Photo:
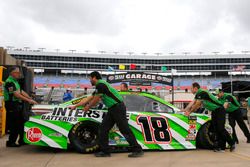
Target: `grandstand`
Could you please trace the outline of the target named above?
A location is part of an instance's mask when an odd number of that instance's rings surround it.
[[[250,54],[246,53],[242,54],[207,54],[191,55],[193,54],[173,55],[160,55],[156,56],[152,55],[129,55],[109,54],[71,53],[49,52],[22,50],[8,50],[8,54],[17,59],[23,60],[29,68],[33,68],[35,73],[34,82],[34,87],[39,88],[54,88],[63,91],[67,88],[71,88],[77,90],[76,92],[80,92],[79,90],[92,88],[87,77],[87,74],[95,70],[100,71],[105,78],[107,74],[112,74],[122,72],[126,72],[137,71],[151,73],[156,73],[169,76],[173,75],[174,79],[174,88],[176,91],[189,89],[191,84],[194,82],[199,82],[203,88],[212,89],[221,86],[221,82],[227,82],[233,80],[249,80],[250,70]],[[151,86],[141,86],[142,90],[157,91],[168,91],[172,89],[172,87],[156,83],[152,83]],[[136,90],[138,86],[133,86],[129,85],[130,89]],[[162,70],[161,70],[164,65],[168,70],[163,72]],[[59,93],[54,93],[56,98],[62,95]],[[120,64],[124,66],[123,70],[119,69]],[[171,73],[171,69],[178,70],[174,73]],[[135,69],[131,69],[131,64],[135,65]],[[120,84],[114,84],[117,89]]]
[[[56,87],[69,88],[90,88],[91,86],[89,80],[84,76],[73,76],[75,77],[69,76],[59,76],[55,77],[43,75],[35,75],[34,80],[34,86],[37,87]],[[208,88],[212,89],[213,88],[220,87],[221,82],[229,82],[231,78],[225,77],[214,78],[212,77],[203,77],[202,79],[198,77],[194,77],[193,79],[177,77],[174,81],[174,85],[175,89],[178,89],[183,90],[189,88],[192,83],[194,82],[198,82],[202,85],[207,87]],[[148,89],[151,90],[153,85],[153,87],[161,87],[164,85],[157,83],[152,83],[152,86],[147,86],[143,86]],[[234,76],[234,80],[248,80],[248,78],[236,76]],[[115,87],[118,84],[114,84]],[[168,87],[170,86],[165,86]]]
[[[227,76],[229,71],[233,69],[238,69],[235,67],[244,67],[245,71],[250,70],[250,54],[238,54],[210,55],[165,55],[155,56],[135,55],[95,54],[73,53],[45,52],[40,52],[13,50],[9,50],[8,53],[14,57],[25,61],[28,67],[31,67],[35,69],[42,69],[45,74],[79,73],[80,74],[86,73],[86,71],[91,71],[96,70],[101,71],[105,71],[111,67],[117,72],[126,71],[131,71],[130,67],[131,63],[137,65],[133,71],[156,72],[161,72],[161,67],[165,66],[169,69],[176,69],[179,73],[175,75],[180,75],[185,76],[190,75],[204,75],[221,76],[219,75]],[[125,65],[125,70],[119,70],[119,65]]]

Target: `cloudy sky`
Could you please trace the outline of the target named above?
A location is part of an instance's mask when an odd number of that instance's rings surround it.
[[[34,49],[44,47],[48,51],[55,51],[58,47],[61,51],[68,52],[71,48],[81,52],[88,50],[93,53],[103,50],[109,53],[116,51],[122,53],[133,52],[139,54],[145,52],[152,54],[159,52],[165,54],[172,52],[177,53],[189,52],[194,53],[200,52],[209,53],[216,51],[223,53],[230,51],[240,52],[244,50],[250,50],[250,12],[249,8],[250,4],[250,0],[0,0],[0,46],[14,46],[17,48],[22,48],[28,46]]]

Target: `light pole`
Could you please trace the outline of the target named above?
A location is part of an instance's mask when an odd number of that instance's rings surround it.
[[[61,50],[59,49],[55,49],[55,50],[58,56],[59,51]]]
[[[70,49],[72,50],[68,50],[71,51],[72,55],[76,50]]]
[[[147,53],[146,52],[142,52],[143,55],[145,56]]]
[[[135,52],[127,52],[130,56]]]
[[[220,53],[221,52],[216,51],[211,53],[214,53],[216,55]]]
[[[6,46],[7,50],[11,50],[16,47],[12,46]]]
[[[90,51],[91,50],[85,50],[85,52],[87,55]]]
[[[47,48],[39,48],[37,49],[41,50],[42,53],[43,51],[44,50]]]
[[[107,52],[105,51],[101,50],[103,51],[99,51],[99,53],[104,54]]]
[[[231,88],[231,93],[233,96],[233,75],[232,77],[233,73],[232,75],[233,71],[233,68],[231,64],[230,66],[230,70],[231,74],[230,74]],[[230,55],[235,52],[231,51],[228,51],[228,54]]]
[[[27,50],[31,48],[27,46],[23,48],[25,49],[26,52]]]
[[[163,53],[154,53],[158,56],[162,54]]]
[[[175,70],[171,69],[171,73],[172,83],[172,103],[174,106],[174,74],[173,76],[174,71]]]
[[[190,54],[190,52],[184,52],[182,53],[186,56],[188,54]]]
[[[204,53],[202,52],[197,52],[201,55]]]
[[[117,55],[119,52],[116,51],[112,53],[116,54],[114,55]]]

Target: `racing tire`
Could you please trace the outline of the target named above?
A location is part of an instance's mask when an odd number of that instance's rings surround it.
[[[208,149],[212,149],[214,148],[215,136],[214,130],[212,126],[211,121],[210,121],[206,123],[200,128],[196,139],[198,149],[199,148]]]
[[[99,147],[97,143],[98,139],[98,134],[99,124],[89,121],[86,121],[82,122],[78,122],[71,130],[69,134],[69,137],[70,143],[75,150],[80,153],[91,153],[97,151]]]

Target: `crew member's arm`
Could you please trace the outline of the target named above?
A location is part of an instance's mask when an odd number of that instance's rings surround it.
[[[32,99],[25,91],[21,90],[20,89],[21,94],[27,98],[30,99]]]
[[[78,107],[81,106],[83,106],[92,100],[94,96],[89,96],[87,97],[82,99],[79,103],[76,104],[68,107],[72,110],[73,110]]]
[[[193,104],[190,108],[190,109],[185,112],[185,115],[189,116],[190,114],[200,108],[202,103],[201,100],[195,100]]]
[[[93,98],[89,103],[89,104],[85,106],[84,111],[88,111],[91,107],[95,106],[100,100],[102,95],[104,94],[108,94],[107,93],[109,90],[107,86],[105,84],[101,83],[97,85],[96,88],[95,92],[93,94]]]
[[[187,105],[185,109],[184,109],[180,111],[185,112],[189,110],[190,110],[190,109],[194,103],[196,101],[194,100],[192,101]]]
[[[229,96],[227,96],[226,99],[225,103],[223,105],[225,109],[229,108],[231,103],[233,100],[233,98]]]
[[[24,101],[26,101],[31,104],[36,104],[38,103],[30,98],[28,98],[24,96],[21,94],[21,90],[16,88],[15,84],[11,82],[12,83],[7,83],[5,86],[6,89],[9,93],[14,95],[15,97]]]
[[[200,108],[202,103],[202,100],[210,98],[209,97],[209,95],[205,92],[204,91],[200,92],[201,93],[195,95],[194,102],[192,106],[191,105],[190,109],[185,112],[185,115],[189,116],[190,114]]]
[[[14,96],[18,98],[31,104],[39,104],[31,98],[29,98],[23,95],[20,91],[21,90],[17,90],[13,92]]]
[[[88,111],[91,107],[95,106],[100,100],[100,98],[101,100],[100,95],[94,95],[92,99],[89,103],[89,104],[84,107],[84,111]]]

